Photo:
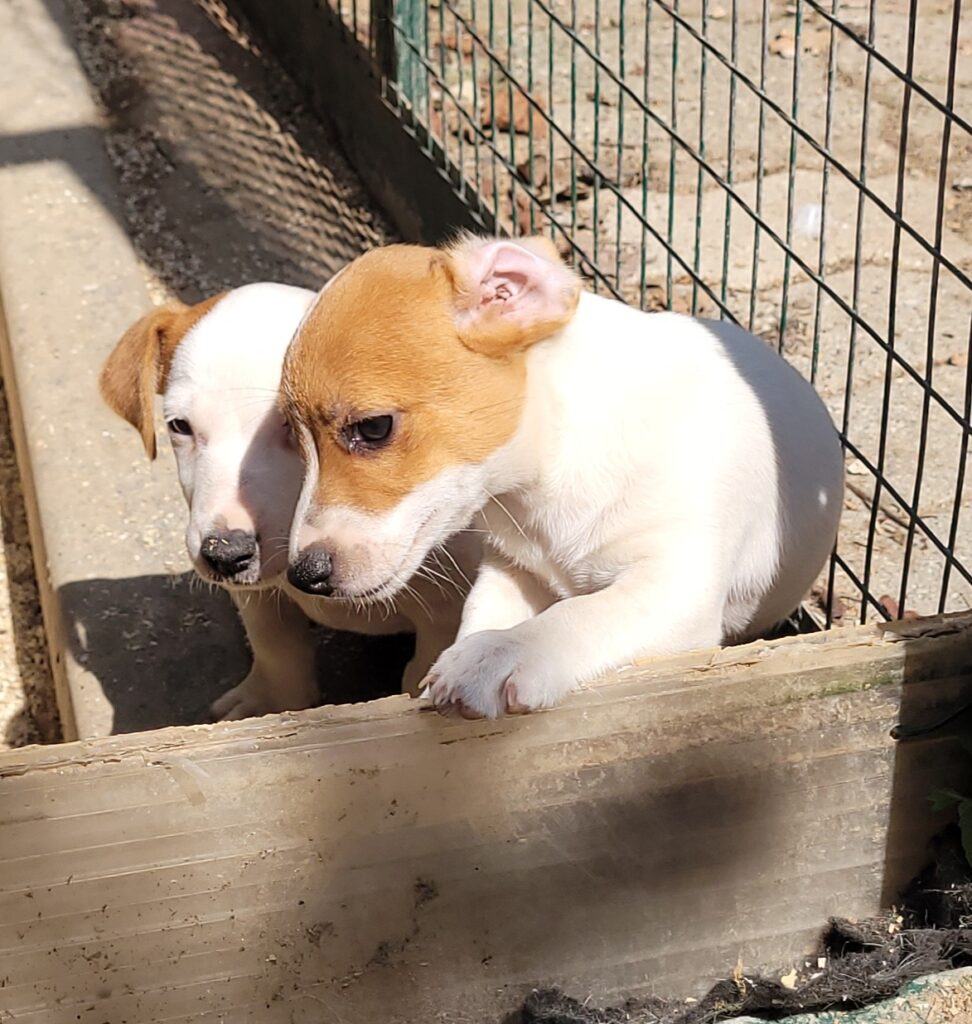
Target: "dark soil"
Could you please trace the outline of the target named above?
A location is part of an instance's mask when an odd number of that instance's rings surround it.
[[[936,843],[934,863],[913,884],[902,900],[902,906],[878,918],[863,922],[834,919],[821,939],[818,955],[827,965],[803,969],[791,989],[776,979],[742,973],[718,983],[697,1003],[669,1002],[658,999],[636,1000],[611,1008],[592,1008],[557,990],[535,991],[504,1024],[708,1024],[745,1014],[775,1021],[792,1015],[834,1009],[855,1009],[887,998],[914,978],[972,964],[972,871],[963,853],[957,827],[945,831]]]

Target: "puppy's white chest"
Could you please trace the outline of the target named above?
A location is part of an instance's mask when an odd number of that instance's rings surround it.
[[[590,523],[568,515],[553,503],[531,503],[510,494],[491,501],[484,511],[493,546],[509,560],[537,577],[560,599],[595,591],[610,582],[611,571],[601,564],[602,560],[592,548],[593,535]]]

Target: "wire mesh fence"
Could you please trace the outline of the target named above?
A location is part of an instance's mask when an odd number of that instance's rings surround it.
[[[618,0],[440,0],[436,3],[329,0],[332,9],[372,57],[386,98],[486,231],[548,234],[595,289],[648,309],[665,308],[737,321],[772,344],[814,383],[831,410],[847,452],[847,497],[835,556],[814,592],[817,615],[825,624],[972,607],[972,514],[966,476],[972,406],[972,20],[957,1],[869,0],[653,0],[637,5]]]

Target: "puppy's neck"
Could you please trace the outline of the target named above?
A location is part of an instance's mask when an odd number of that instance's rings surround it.
[[[568,366],[578,345],[583,345],[585,314],[589,299],[598,300],[585,292],[574,320],[549,338],[533,346],[526,355],[526,386],[517,430],[509,441],[491,455],[484,465],[485,485],[494,496],[515,491],[526,492],[539,479],[545,466],[556,451],[566,405],[577,399],[565,386],[571,376]]]

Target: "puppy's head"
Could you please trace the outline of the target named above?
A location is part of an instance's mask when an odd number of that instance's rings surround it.
[[[578,281],[545,239],[502,241],[466,237],[444,249],[392,245],[361,256],[323,290],[294,338],[284,368],[283,401],[305,458],[305,477],[291,535],[290,580],[309,592],[367,599],[387,598],[403,586],[431,549],[463,526],[487,498],[484,465],[515,435],[525,395],[527,349],[561,329],[572,317],[580,292]]]
[[[280,372],[286,347],[315,293],[275,284],[257,284],[223,293],[194,306],[172,306],[149,313],[126,332],[106,362],[99,382],[107,405],[138,429],[150,459],[156,455],[153,403],[155,393],[162,394],[165,419],[189,513],[185,542],[195,569],[204,578],[230,586],[251,586],[270,582],[285,570],[289,530],[302,478],[302,465],[288,426],[278,406]]]

